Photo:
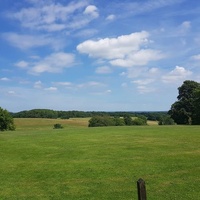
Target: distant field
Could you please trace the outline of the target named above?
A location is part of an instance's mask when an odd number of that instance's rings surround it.
[[[82,126],[86,127],[88,126],[88,122],[90,118],[79,118],[61,119],[49,119],[31,118],[15,118],[14,121],[17,127],[17,129],[52,129],[53,125],[57,123],[61,124],[65,127],[72,126]]]
[[[54,124],[58,123],[63,125],[64,126],[82,126],[86,127],[88,126],[88,122],[90,118],[79,118],[61,119],[49,119],[31,118],[18,118],[14,119],[16,125],[18,129],[26,129],[26,128],[30,129],[34,128],[35,129],[42,129],[47,128],[51,129],[52,128]],[[148,125],[158,125],[158,122],[156,121],[147,121]]]
[[[0,132],[0,199],[13,200],[17,199],[22,200],[50,199],[62,200],[60,199],[79,200],[130,200],[137,200],[136,182],[141,176],[146,182],[148,200],[188,200],[199,199],[200,193],[199,187],[200,183],[200,126],[145,126],[115,127],[87,128],[88,119],[51,120],[49,119],[14,119],[18,129],[13,132]],[[53,129],[54,123],[61,123],[65,128],[59,130]]]

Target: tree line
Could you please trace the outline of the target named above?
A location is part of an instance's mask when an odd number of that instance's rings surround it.
[[[47,109],[31,109],[33,110],[28,110],[22,111],[15,113],[11,113],[12,117],[15,118],[48,118],[55,119],[59,118],[63,119],[76,118],[82,118],[98,116],[108,116],[117,118],[118,117],[122,117],[126,116],[135,117],[145,116],[148,120],[159,121],[159,120],[167,115],[167,111],[159,112],[116,112],[96,111],[74,111],[76,110],[70,111],[58,111]]]

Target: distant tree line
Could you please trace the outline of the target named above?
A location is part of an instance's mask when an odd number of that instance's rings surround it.
[[[128,116],[133,117],[138,117],[145,116],[147,120],[159,121],[162,118],[166,116],[167,116],[167,112],[111,112],[91,111],[74,111],[76,110],[70,111],[58,111],[47,109],[35,109],[31,110],[22,111],[15,113],[11,113],[12,117],[15,118],[48,118],[55,119],[59,118],[63,119],[76,118],[81,118],[99,116],[108,116],[116,118]]]

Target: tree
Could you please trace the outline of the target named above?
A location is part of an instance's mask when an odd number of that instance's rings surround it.
[[[196,90],[200,89],[200,83],[194,82],[196,81],[187,80],[183,82],[182,86],[178,88],[179,94],[177,97],[178,101],[177,101],[173,104],[172,104],[171,108],[168,113],[174,121],[178,124],[193,124],[192,119],[195,109]]]
[[[92,127],[108,126],[115,126],[115,123],[114,118],[112,118],[108,116],[96,116],[92,117],[89,121],[89,125],[87,126]]]
[[[158,125],[175,125],[175,123],[173,119],[169,116],[163,116],[165,117],[161,117],[159,120]]]
[[[13,119],[11,115],[7,110],[3,109],[0,107],[0,131],[11,130],[15,130],[14,120]]]
[[[194,125],[200,124],[200,90],[196,90],[195,94],[194,105],[194,110],[192,116],[192,124],[196,124]]]
[[[132,125],[147,125],[147,121],[146,117],[142,116],[141,117],[137,117],[132,121]]]
[[[125,125],[129,125],[127,126],[133,125],[133,121],[130,115],[126,115],[125,117],[124,115],[124,119]]]

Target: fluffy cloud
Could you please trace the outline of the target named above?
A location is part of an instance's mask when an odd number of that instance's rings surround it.
[[[170,72],[166,75],[162,76],[162,81],[165,83],[172,83],[182,81],[191,76],[192,74],[192,72],[188,70],[187,71],[184,67],[176,66],[175,69]]]
[[[88,40],[82,43],[77,46],[77,50],[81,53],[83,53],[87,54],[92,57],[107,59],[110,59],[123,58],[128,54],[134,51],[139,51],[140,47],[148,43],[148,39],[149,35],[148,32],[143,31],[141,32],[133,33],[129,35],[123,35],[116,38],[106,38],[95,41],[93,40]]]
[[[138,65],[145,65],[149,62],[151,61],[158,60],[164,57],[164,55],[159,51],[151,49],[146,49],[146,46],[152,41],[149,41],[149,33],[145,31],[141,31],[143,32],[139,32],[133,33],[129,35],[123,35],[116,38],[106,38],[95,41],[93,40],[88,40],[82,43],[77,46],[77,50],[81,53],[83,53],[87,54],[92,57],[98,58],[105,59],[109,60],[111,65],[123,67],[130,67]]]

